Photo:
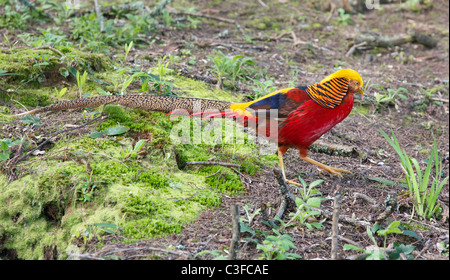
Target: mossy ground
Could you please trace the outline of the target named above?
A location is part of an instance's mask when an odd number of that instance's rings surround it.
[[[299,175],[309,183],[319,179],[325,180],[317,188],[324,197],[333,197],[337,185],[342,186],[341,214],[372,222],[369,217],[378,217],[382,209],[368,207],[368,202],[352,197],[358,193],[367,195],[383,206],[387,196],[403,195],[404,187],[374,184],[369,178],[380,178],[401,183],[404,175],[395,152],[377,131],[394,131],[402,147],[424,167],[434,139],[448,174],[448,41],[448,1],[435,0],[432,7],[423,6],[423,10],[395,9],[395,5],[381,5],[381,9],[344,14],[338,10],[333,13],[322,5],[329,0],[311,1],[194,1],[172,0],[169,6],[180,11],[196,12],[233,21],[174,14],[167,10],[155,17],[135,10],[117,10],[106,17],[104,34],[89,1],[81,1],[80,11],[66,11],[62,6],[67,0],[31,0],[41,14],[11,3],[28,2],[0,0],[0,139],[26,140],[29,146],[7,148],[12,152],[10,160],[36,146],[53,133],[89,121],[92,110],[103,111],[108,119],[57,136],[40,149],[45,155],[31,156],[17,165],[0,162],[0,259],[65,259],[70,252],[102,257],[128,247],[120,257],[131,259],[148,255],[171,259],[176,255],[134,250],[137,244],[123,244],[134,241],[162,248],[178,248],[181,239],[184,249],[175,249],[181,255],[207,251],[213,252],[224,251],[231,238],[229,205],[247,206],[255,216],[251,227],[266,236],[274,234],[256,213],[264,206],[271,219],[280,203],[279,187],[271,169],[278,160],[276,155],[247,140],[240,144],[195,144],[176,141],[170,137],[170,132],[183,125],[183,119],[173,120],[163,114],[127,109],[116,106],[42,114],[40,125],[7,118],[21,110],[49,105],[60,99],[73,99],[85,94],[94,95],[132,93],[166,94],[236,101],[264,94],[256,82],[273,82],[273,87],[282,88],[313,84],[340,68],[353,68],[361,74],[366,86],[364,100],[357,99],[352,114],[322,137],[324,142],[356,147],[359,157],[332,156],[311,151],[311,157],[320,162],[352,172],[342,178],[319,172],[316,167],[299,159],[297,150],[289,149],[284,158],[287,178],[294,179]],[[441,243],[449,221],[444,208],[442,218],[417,221],[409,200],[387,219],[409,224],[423,239],[405,242],[416,246],[415,256],[428,259],[440,259],[444,253],[435,246],[421,246]],[[439,41],[437,48],[427,49],[419,44],[411,43],[391,48],[359,49],[347,56],[352,37],[369,30],[391,38],[406,32],[415,28]],[[331,231],[331,222],[324,221],[325,229],[310,231],[298,224],[282,230],[289,234],[298,250],[289,250],[307,259],[329,259],[330,243],[324,241]],[[216,71],[210,57],[218,50],[230,57],[241,55],[254,61],[255,65],[247,68],[249,77],[233,81],[225,76],[224,90],[215,88]],[[170,90],[142,90],[139,78],[132,82],[125,91],[122,87],[134,73],[150,71],[158,76],[158,63],[164,60],[171,63],[163,80],[174,85]],[[371,84],[388,89],[408,88],[407,100],[399,98],[394,103],[377,106],[374,95],[383,92]],[[365,232],[352,225],[343,222],[339,228],[346,238],[366,248],[374,245]],[[239,139],[243,133],[231,133],[212,139],[207,131],[214,126],[209,122],[189,121],[189,127],[201,128],[207,140]],[[262,252],[253,242],[240,242],[238,259],[258,259]],[[92,138],[89,134],[118,126],[128,126],[129,131],[121,135]],[[242,165],[238,172],[225,166],[186,165],[186,161],[221,161]],[[129,157],[123,157],[140,139],[145,141],[144,149]],[[75,71],[88,73],[86,84],[79,90]],[[439,198],[441,205],[448,201],[448,181]],[[137,1],[116,0],[99,3],[106,6]],[[388,236],[387,242],[404,241],[396,234]],[[333,211],[332,202],[324,201],[321,208]],[[126,56],[123,46],[132,41],[134,45]],[[144,1],[150,9],[162,1]],[[339,249],[342,258],[356,253]],[[188,133],[189,142],[200,139]],[[196,81],[186,77],[201,79],[211,84]],[[62,97],[58,93],[65,87],[67,91]],[[265,237],[253,236],[263,243]],[[287,224],[289,212],[282,219]],[[48,44],[64,54],[54,52]]]
[[[202,210],[220,205],[221,193],[238,194],[245,191],[238,174],[232,169],[221,166],[186,166],[180,170],[176,155],[182,164],[189,161],[205,161],[216,155],[217,160],[242,164],[242,171],[254,176],[262,164],[256,157],[249,155],[249,151],[256,149],[255,144],[222,144],[218,145],[188,144],[177,146],[177,156],[174,152],[170,137],[170,131],[177,122],[160,113],[129,109],[113,105],[108,105],[96,110],[102,110],[109,118],[97,126],[97,132],[119,125],[131,128],[126,134],[109,138],[93,138],[86,134],[79,137],[62,138],[46,152],[53,155],[25,164],[26,171],[23,176],[7,185],[6,175],[0,175],[0,182],[3,187],[0,193],[0,235],[3,239],[3,247],[7,250],[14,250],[20,259],[44,259],[48,248],[57,248],[57,258],[66,258],[68,253],[79,253],[84,248],[73,244],[79,244],[78,240],[88,241],[94,238],[100,239],[105,232],[97,224],[111,224],[117,228],[116,234],[129,242],[139,239],[160,236],[180,232],[185,224],[194,220]],[[178,93],[185,96],[234,101],[240,99],[230,93],[182,76],[173,75],[167,77],[175,86]],[[54,90],[48,86],[37,89],[26,89],[12,98],[27,107],[39,107],[53,103]],[[141,139],[146,141],[140,154],[132,158],[124,159],[122,153]],[[98,66],[109,63],[108,61],[97,61]],[[77,53],[83,57],[90,61],[88,54]],[[21,69],[9,68],[10,72],[17,72]],[[22,75],[32,75],[25,71]],[[10,110],[3,110],[7,115]],[[200,124],[204,128],[206,124]]]

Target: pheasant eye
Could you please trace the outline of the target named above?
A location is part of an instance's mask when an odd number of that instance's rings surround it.
[[[355,84],[358,85],[360,83],[356,82]]]

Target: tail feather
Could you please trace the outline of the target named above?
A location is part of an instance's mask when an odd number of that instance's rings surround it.
[[[73,109],[89,107],[97,107],[101,105],[112,104],[120,105],[131,108],[162,112],[170,114],[175,111],[187,111],[190,115],[194,112],[204,112],[209,110],[224,111],[230,108],[231,103],[229,102],[195,98],[174,97],[147,95],[112,95],[110,96],[105,96],[91,97],[60,102],[46,107],[40,108],[20,114],[14,115],[14,117],[24,116],[30,114],[35,114],[48,111],[58,111],[68,109]]]

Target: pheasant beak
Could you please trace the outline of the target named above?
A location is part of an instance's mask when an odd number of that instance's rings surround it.
[[[364,92],[361,87],[358,92],[362,95],[364,94]]]

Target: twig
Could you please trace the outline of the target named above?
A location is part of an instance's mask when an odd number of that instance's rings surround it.
[[[105,260],[104,258],[96,257],[92,255],[88,254],[84,254],[68,253],[69,260],[70,259],[75,260],[77,259],[82,260],[80,259],[89,260]]]
[[[280,222],[276,218],[281,219],[284,213],[288,206],[288,205],[292,204],[296,201],[295,200],[294,196],[290,193],[286,182],[279,167],[274,167],[273,172],[277,179],[278,183],[280,187],[280,191],[283,196],[280,205],[276,214],[274,218],[270,220],[270,223],[276,223]]]
[[[449,103],[449,100],[448,99],[436,98],[433,97],[429,99],[431,99],[431,100],[440,102]]]
[[[196,13],[184,11],[179,11],[172,9],[170,9],[169,12],[170,14],[181,15],[186,15],[196,17],[201,17],[214,20],[228,23],[232,24],[236,24],[237,23],[233,20],[225,18],[209,15],[200,13]]]
[[[346,54],[345,56],[348,57],[350,56],[354,53],[356,49],[365,45],[367,45],[367,42],[365,41],[363,42],[362,42],[358,44],[354,44],[349,50]]]
[[[259,4],[263,7],[265,8],[269,8],[262,0],[258,0]]]
[[[337,188],[335,193],[334,202],[333,218],[332,223],[332,238],[331,253],[331,257],[332,261],[337,259],[338,245],[338,225],[340,212],[340,208],[341,188],[343,188],[339,185],[337,185]]]
[[[178,11],[174,9],[168,9],[169,13],[171,14],[180,15],[184,15],[196,17],[201,17],[209,19],[216,21],[219,21],[235,25],[241,33],[243,35],[245,35],[245,33],[241,26],[236,21],[226,18],[209,15],[200,13],[195,13],[183,11]]]
[[[230,245],[229,258],[231,260],[236,260],[237,258],[237,254],[240,237],[239,213],[239,209],[237,205],[232,205],[231,207],[232,227],[232,237]]]
[[[55,48],[54,48],[49,45],[45,45],[47,46],[43,46],[32,48],[32,50],[44,49],[48,49],[59,54],[61,56],[66,56],[63,53]]]
[[[228,167],[234,167],[240,169],[241,167],[242,166],[238,164],[234,164],[225,162],[205,161],[194,161],[192,162],[186,162],[186,165],[218,165]]]
[[[223,170],[219,169],[218,171],[210,175],[204,177],[206,178],[204,179],[215,176],[216,175],[221,171]]]
[[[354,192],[353,195],[356,198],[354,199],[359,198],[369,203],[372,208],[379,208],[380,206],[376,200],[364,194],[356,192]]]

